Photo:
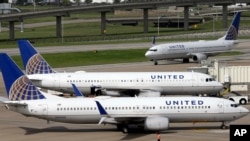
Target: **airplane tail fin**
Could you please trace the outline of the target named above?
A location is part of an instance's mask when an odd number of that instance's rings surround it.
[[[23,73],[21,70],[9,56],[5,53],[0,53],[0,67],[2,74],[2,75],[9,100],[13,101],[26,100],[30,100],[45,99],[45,97],[32,83]]]
[[[219,39],[226,40],[237,40],[238,34],[238,32],[240,21],[241,12],[237,12],[235,15],[233,20],[226,34],[221,38]]]
[[[156,43],[156,37],[154,35],[152,38],[152,45],[154,46]]]
[[[23,63],[26,73],[27,74],[42,74],[55,73],[55,72],[42,56],[40,55],[28,40],[18,40],[18,45],[21,55]]]

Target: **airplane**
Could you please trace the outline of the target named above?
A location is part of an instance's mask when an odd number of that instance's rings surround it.
[[[240,118],[248,114],[249,110],[241,106],[232,101],[223,98],[190,96],[186,97],[125,97],[98,96],[93,98],[68,98],[52,95],[39,90],[20,69],[10,57],[5,53],[0,53],[0,67],[8,98],[0,97],[0,101],[4,103],[7,109],[20,113],[28,117],[34,117],[50,121],[79,124],[113,124],[118,126],[116,127],[126,133],[127,133],[129,128],[133,125],[149,131],[158,131],[167,130],[169,127],[169,123],[182,122],[222,122],[221,128],[226,128],[230,122]],[[74,89],[79,92],[76,86]]]
[[[232,49],[235,45],[239,43],[237,40],[239,24],[240,22],[240,17],[241,13],[237,12],[232,22],[232,23],[227,32],[224,36],[216,40],[212,40],[208,41],[204,40],[188,42],[164,43],[166,44],[153,45],[145,54],[145,56],[149,59],[154,62],[154,65],[158,65],[158,60],[166,60],[183,59],[183,63],[188,63],[190,58],[192,58],[194,62],[199,62],[202,60],[206,60],[209,56],[213,56],[219,53],[228,51]]]
[[[201,73],[195,72],[69,72],[71,73],[62,72],[64,73],[56,72],[36,50],[28,40],[18,40],[18,45],[26,73],[31,81],[37,86],[43,88],[61,92],[66,93],[74,93],[71,83],[73,83],[77,86],[80,91],[86,95],[108,95],[115,96],[128,95],[135,96],[133,95],[146,96],[155,96],[177,94],[198,94],[206,94],[210,95],[218,93],[223,87],[221,83],[216,81],[209,75]]]

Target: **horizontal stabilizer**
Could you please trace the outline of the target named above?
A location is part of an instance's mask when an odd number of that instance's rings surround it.
[[[5,101],[4,104],[7,104],[9,106],[17,106],[15,107],[23,106],[27,106],[28,104],[23,102],[17,101]]]
[[[5,97],[0,96],[0,101],[2,102],[9,101],[9,99]]]

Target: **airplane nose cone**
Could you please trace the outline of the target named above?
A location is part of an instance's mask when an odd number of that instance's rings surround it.
[[[219,90],[223,89],[224,85],[223,87],[223,84],[218,82],[218,89],[221,89]]]
[[[145,53],[145,56],[148,58],[150,58],[151,53],[148,51]]]
[[[245,113],[243,114],[246,115],[250,112],[249,111],[247,108],[243,107],[241,109],[241,113]]]

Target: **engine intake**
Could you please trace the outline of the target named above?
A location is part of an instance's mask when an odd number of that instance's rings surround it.
[[[193,55],[192,59],[195,61],[200,62],[202,60],[206,60],[207,58],[208,57],[204,54],[200,53],[197,53]]]

